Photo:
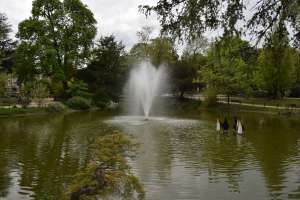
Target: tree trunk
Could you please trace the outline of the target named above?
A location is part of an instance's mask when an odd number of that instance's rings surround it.
[[[227,103],[229,106],[230,102],[230,95],[227,95]]]
[[[180,91],[180,99],[183,99],[184,97],[184,91]]]

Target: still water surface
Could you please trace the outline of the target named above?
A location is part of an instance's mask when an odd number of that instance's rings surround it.
[[[147,200],[168,200],[229,199],[300,199],[300,118],[296,119],[279,116],[249,113],[243,113],[239,114],[246,126],[246,133],[243,137],[230,134],[224,135],[215,132],[215,120],[218,114],[202,112],[195,116],[179,117],[174,116],[169,118],[163,117],[145,121],[138,118],[114,116],[97,112],[88,112],[63,115],[35,116],[0,118],[0,199],[18,200],[39,199],[58,199],[65,189],[67,183],[71,180],[73,175],[88,161],[89,149],[95,138],[117,129],[122,130],[124,133],[134,135],[141,144],[136,158],[130,161],[134,171],[144,185]]]

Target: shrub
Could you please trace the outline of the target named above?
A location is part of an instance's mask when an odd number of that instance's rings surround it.
[[[94,103],[96,107],[101,108],[99,109],[103,109],[107,108],[108,104],[107,106],[107,102],[101,101],[95,101]]]
[[[59,102],[54,102],[56,103],[53,103],[47,106],[49,107],[46,108],[47,112],[52,113],[61,113],[65,111],[66,111],[66,106],[63,104]]]
[[[90,104],[89,100],[85,99],[87,98],[80,97],[76,96],[78,97],[73,97],[69,99],[66,103],[71,109],[78,110],[86,110],[90,108]]]
[[[81,80],[72,80],[68,82],[68,88],[67,93],[69,97],[73,97],[78,96],[87,98],[91,96],[91,95],[88,91],[88,85],[84,82]]]
[[[217,91],[213,88],[209,88],[204,92],[205,96],[205,105],[208,106],[213,106],[217,104]]]

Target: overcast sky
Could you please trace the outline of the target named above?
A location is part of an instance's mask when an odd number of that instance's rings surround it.
[[[138,5],[143,4],[154,5],[158,0],[82,0],[82,2],[88,5],[88,6],[94,14],[97,21],[98,31],[98,38],[101,35],[107,35],[114,34],[118,40],[122,40],[125,45],[129,48],[137,41],[136,33],[142,26],[146,25],[153,26],[157,34],[159,31],[159,24],[157,21],[155,16],[152,16],[146,19],[145,16],[138,11]],[[27,18],[31,15],[32,0],[0,0],[0,12],[4,13],[7,15],[9,22],[12,24],[14,35],[17,31],[18,23]]]

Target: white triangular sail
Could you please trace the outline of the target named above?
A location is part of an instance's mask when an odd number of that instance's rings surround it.
[[[220,121],[218,120],[217,119],[216,127],[216,131],[220,131],[221,129]]]
[[[237,133],[239,134],[243,134],[243,128],[241,123],[240,120],[238,120],[237,125]]]

